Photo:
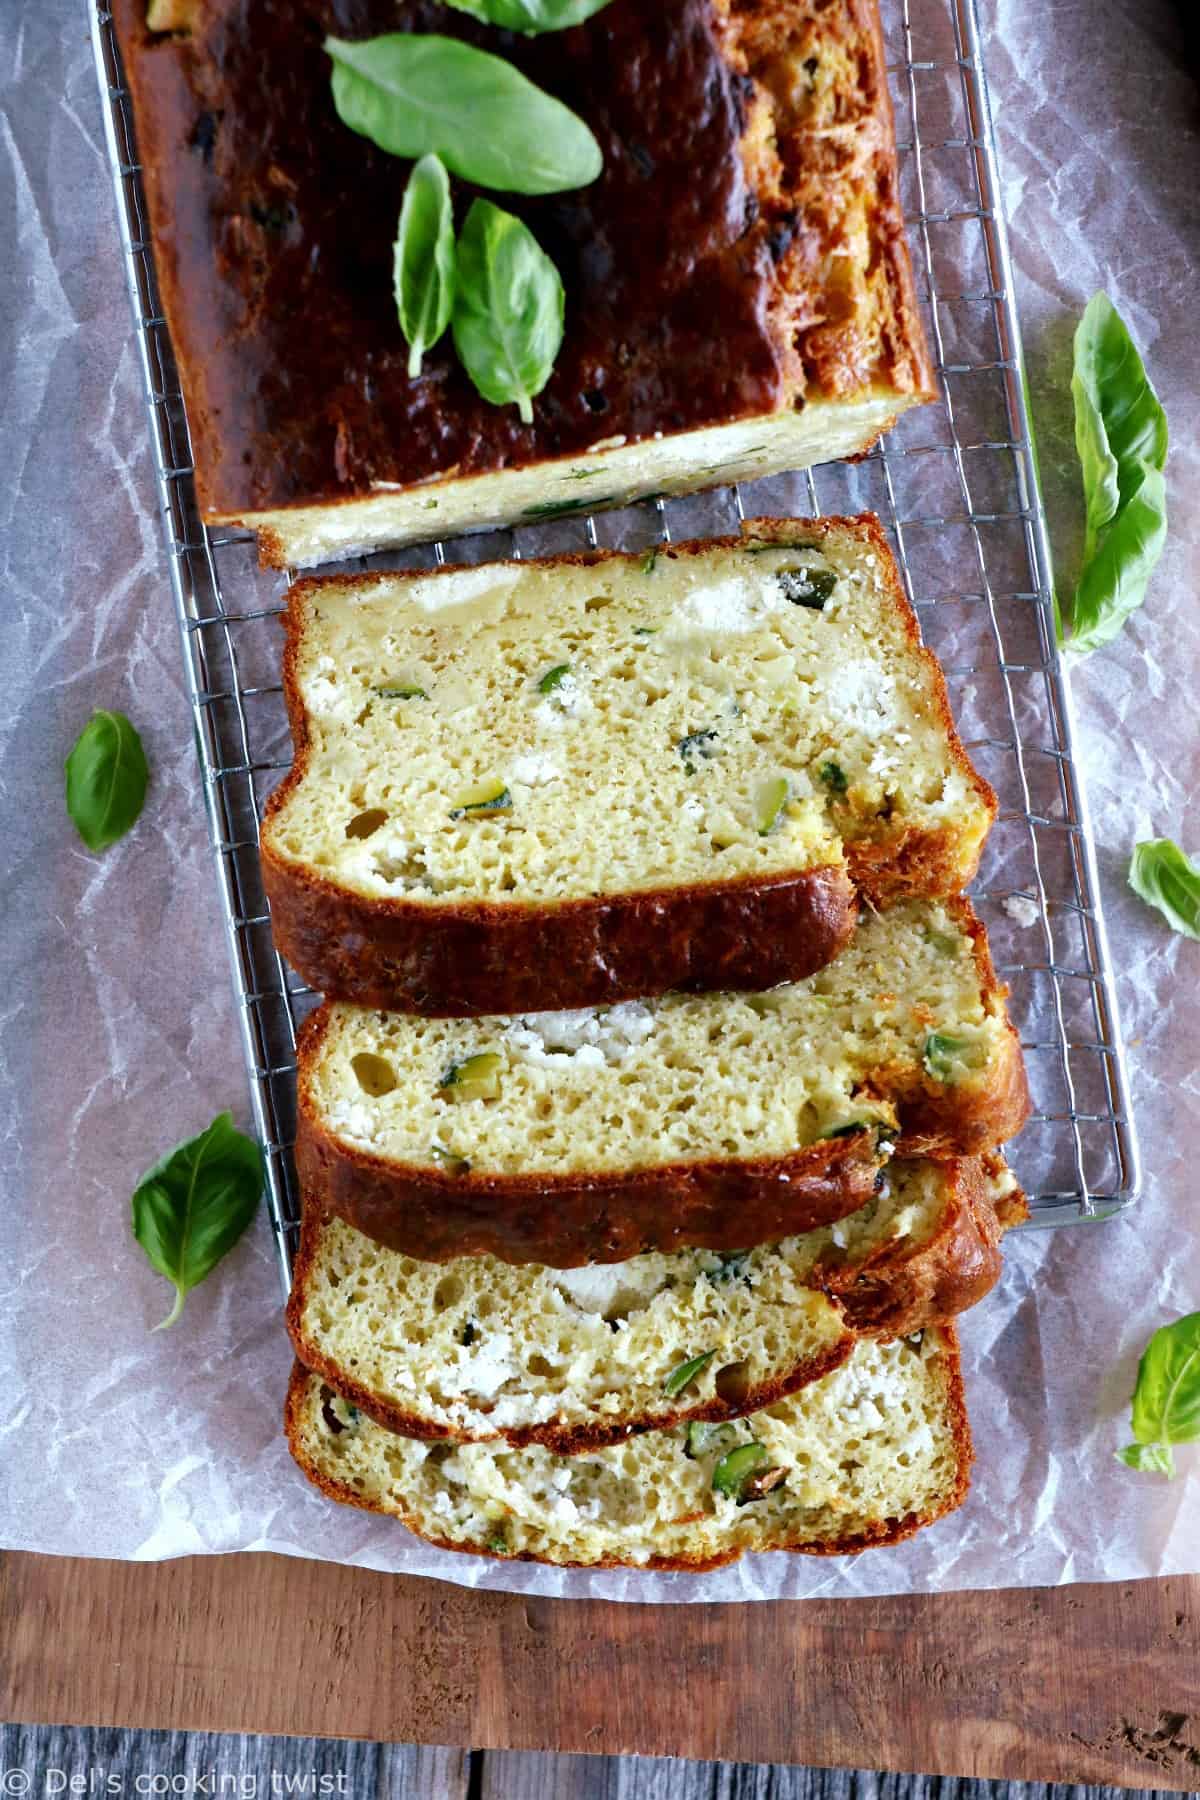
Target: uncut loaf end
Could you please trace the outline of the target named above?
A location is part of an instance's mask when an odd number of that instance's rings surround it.
[[[299,1047],[298,1170],[307,1205],[340,1215],[368,1235],[410,1256],[431,1261],[481,1254],[561,1268],[695,1246],[731,1251],[825,1225],[867,1203],[891,1153],[948,1157],[981,1153],[1009,1139],[1025,1120],[1028,1098],[1020,1048],[990,963],[982,927],[964,898],[902,903],[864,919],[847,950],[817,975],[759,994],[678,995],[581,1011],[457,1020],[326,1004],[306,1020]]]
[[[296,1355],[341,1397],[381,1424],[410,1436],[541,1445],[569,1455],[689,1421],[717,1421],[760,1410],[822,1375],[849,1357],[857,1334],[909,1336],[980,1301],[999,1277],[1001,1232],[1026,1215],[1023,1197],[999,1155],[955,1162],[893,1161],[879,1193],[863,1208],[830,1227],[755,1249],[726,1254],[691,1249],[565,1271],[469,1256],[441,1264],[422,1263],[379,1245],[342,1220],[307,1210],[287,1316]]]
[[[851,937],[859,892],[873,905],[958,891],[973,874],[996,804],[959,742],[938,663],[923,647],[879,521],[866,518],[749,522],[745,538],[683,544],[637,555],[599,554],[405,574],[304,581],[289,596],[284,682],[296,751],[293,769],[268,803],[262,834],[263,865],[277,946],[310,984],[330,997],[439,1015],[541,1011],[643,998],[672,989],[761,988],[804,977],[831,960]]]
[[[433,0],[366,0],[307,13],[316,29],[295,29],[294,8],[246,5],[243,0],[161,0],[114,0],[113,13],[131,94],[157,273],[185,394],[204,519],[256,529],[263,559],[279,567],[309,566],[380,548],[755,477],[862,452],[905,409],[931,398],[934,386],[905,243],[885,60],[875,0],[671,0],[610,6],[575,30],[504,38],[502,55],[592,126],[605,158],[600,178],[549,203],[506,193],[503,204],[527,221],[564,278],[566,337],[530,424],[477,394],[445,335],[412,378],[392,296],[392,241],[409,165],[345,126],[333,105],[323,29],[356,39],[400,31],[452,36],[496,53],[495,30]]]

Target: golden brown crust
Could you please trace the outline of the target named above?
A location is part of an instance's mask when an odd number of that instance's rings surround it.
[[[301,1186],[310,1204],[338,1214],[371,1238],[421,1260],[443,1261],[464,1255],[492,1254],[511,1263],[535,1262],[558,1268],[624,1260],[643,1251],[697,1246],[727,1250],[786,1237],[834,1222],[867,1202],[879,1170],[870,1132],[822,1140],[780,1158],[721,1160],[579,1175],[451,1173],[392,1161],[339,1140],[321,1124],[309,1081],[331,1013],[324,1005],[307,1018],[299,1038],[299,1114],[295,1155]],[[862,1088],[862,1095],[894,1105],[899,1119],[898,1155],[947,1159],[987,1152],[1017,1134],[1029,1113],[1029,1096],[1019,1038],[1006,1019],[1003,1045],[989,1072],[973,1081],[946,1085],[935,1081],[919,1063],[881,1067]],[[1000,1008],[1005,991],[995,978],[983,927],[965,898],[952,896],[945,904],[971,936],[985,1006]]]
[[[980,1079],[947,1085],[936,1081],[920,1066],[878,1070],[864,1091],[891,1099],[900,1114],[901,1130],[897,1153],[907,1157],[927,1156],[937,1158],[978,1155],[1010,1140],[1022,1129],[1032,1107],[1019,1035],[1005,1014],[1004,1037],[990,1070]],[[991,1011],[1001,1011],[1009,989],[996,976],[984,925],[964,896],[951,896],[944,903],[970,938],[984,1004]]]
[[[807,1284],[834,1299],[854,1333],[884,1337],[910,1336],[930,1326],[941,1325],[984,1298],[1002,1273],[999,1241],[1003,1231],[1027,1217],[1025,1198],[1016,1188],[997,1207],[993,1183],[1005,1166],[1000,1156],[962,1160],[945,1166],[951,1195],[936,1233],[920,1246],[896,1238],[858,1261],[833,1247],[810,1271]],[[573,1455],[609,1446],[646,1431],[668,1429],[686,1420],[719,1422],[763,1410],[833,1370],[848,1358],[855,1340],[848,1330],[840,1341],[781,1375],[748,1388],[736,1399],[713,1398],[703,1404],[664,1409],[647,1419],[599,1421],[584,1427],[551,1420],[503,1429],[498,1435],[514,1446],[539,1444],[559,1455]],[[483,1434],[464,1428],[444,1428],[367,1387],[324,1352],[304,1326],[306,1291],[320,1236],[322,1214],[306,1204],[286,1316],[292,1344],[299,1361],[379,1425],[403,1435],[435,1441],[480,1442]]]
[[[276,946],[308,984],[328,997],[370,1006],[453,1016],[564,1009],[654,996],[672,989],[760,989],[805,977],[832,961],[853,935],[857,884],[876,907],[903,898],[954,893],[974,874],[985,831],[972,843],[961,831],[912,829],[879,843],[849,840],[845,847],[850,873],[827,865],[802,872],[538,904],[477,901],[433,903],[400,897],[364,895],[276,852],[271,825],[308,774],[312,747],[308,713],[299,687],[298,661],[310,607],[318,604],[328,578],[308,578],[292,586],[286,617],[283,686],[294,747],[293,766],[267,802],[263,819],[261,861]],[[851,531],[870,540],[912,655],[924,665],[951,758],[990,820],[996,805],[994,793],[973,768],[954,725],[944,678],[934,655],[924,648],[883,528],[873,514],[852,518],[748,520],[739,536],[662,547],[671,561],[738,546],[748,537],[782,543]],[[575,566],[621,554],[595,552],[528,560],[536,567]],[[371,590],[379,576],[334,577],[338,586]]]
[[[949,1365],[947,1412],[957,1452],[956,1483],[940,1504],[926,1511],[879,1523],[867,1532],[832,1543],[795,1544],[785,1540],[756,1547],[812,1555],[852,1555],[866,1549],[899,1543],[958,1508],[966,1497],[974,1454],[964,1395],[957,1337],[954,1326],[943,1326],[944,1358]],[[393,1515],[415,1535],[438,1548],[510,1561],[554,1561],[557,1566],[601,1569],[619,1567],[700,1573],[737,1561],[745,1553],[740,1546],[708,1557],[653,1557],[638,1564],[619,1557],[605,1557],[586,1564],[520,1552],[512,1555],[498,1554],[485,1543],[470,1545],[453,1542],[428,1532],[410,1511],[402,1509]],[[286,1398],[284,1416],[285,1433],[292,1456],[307,1479],[328,1498],[376,1514],[382,1510],[314,1464],[304,1445],[302,1412],[310,1374],[298,1361],[293,1367]]]
[[[937,1233],[922,1245],[906,1249],[903,1238],[886,1243],[864,1261],[836,1263],[830,1255],[814,1270],[811,1283],[839,1300],[852,1327],[860,1333],[886,1337],[908,1336],[931,1325],[943,1323],[981,1301],[998,1281],[1002,1268],[1000,1239],[1004,1231],[1024,1220],[1028,1211],[1024,1196],[1017,1188],[997,1202],[994,1183],[1004,1167],[1002,1158],[994,1153],[980,1158],[967,1158],[946,1167],[951,1194]]]
[[[444,337],[412,381],[390,294],[391,239],[408,166],[342,126],[330,101],[325,31],[357,37],[399,29],[439,31],[494,50],[487,27],[426,0],[359,0],[351,14],[331,0],[306,0],[303,28],[251,0],[205,0],[191,33],[168,37],[146,30],[144,0],[114,0],[114,16],[133,104],[161,291],[183,380],[205,518],[254,524],[265,511],[353,506],[381,492],[578,457],[609,438],[637,441],[778,414],[809,399],[896,395],[900,404],[930,397],[930,373],[898,203],[891,117],[875,0],[659,0],[651,24],[639,0],[617,0],[576,31],[505,40],[504,55],[589,121],[602,145],[604,172],[591,187],[545,200],[506,195],[506,205],[528,221],[564,275],[568,334],[531,426],[479,399]],[[287,554],[270,524],[261,535],[267,561]],[[803,70],[814,48],[824,64],[812,91]]]
[[[669,1251],[695,1245],[722,1250],[778,1239],[837,1220],[865,1203],[873,1193],[878,1165],[871,1132],[825,1140],[785,1157],[670,1164],[644,1169],[561,1176],[537,1174],[485,1175],[398,1164],[340,1141],[321,1125],[307,1079],[327,1026],[330,1009],[321,1006],[305,1022],[299,1038],[299,1115],[294,1158],[306,1204],[338,1214],[375,1241],[422,1260],[438,1262],[487,1253],[511,1263],[538,1262],[554,1268],[621,1261],[647,1250]]]
[[[570,1009],[658,995],[671,989],[762,989],[813,973],[831,961],[852,937],[858,904],[850,878],[839,868],[823,867],[789,875],[567,900],[548,905],[469,902],[434,906],[401,898],[364,896],[279,857],[264,843],[261,863],[276,947],[309,985],[331,997],[372,1007],[448,1017]]]
[[[935,398],[935,376],[919,312],[898,189],[894,116],[886,75],[886,54],[877,0],[841,0],[836,4],[797,4],[792,0],[714,0],[727,60],[754,84],[742,151],[770,238],[780,278],[773,305],[780,338],[793,346],[802,388],[826,395],[852,395],[879,370],[900,391]],[[855,254],[854,239],[862,232],[870,245],[865,260]],[[836,268],[837,281],[821,281],[819,270]]]

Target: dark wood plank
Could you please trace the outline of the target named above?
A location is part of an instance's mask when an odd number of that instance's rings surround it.
[[[489,1752],[483,1761],[479,1800],[1124,1800],[1131,1790],[1116,1787],[1003,1782],[740,1763],[695,1762],[627,1757],[569,1756],[514,1752]]]
[[[468,1800],[470,1752],[419,1745],[390,1745],[323,1738],[221,1734],[212,1732],[136,1730],[108,1727],[0,1725],[0,1794],[8,1800],[55,1800],[55,1796],[88,1796],[88,1800],[216,1800],[436,1800]]]
[[[1200,1789],[1200,1580],[840,1602],[664,1608],[534,1600],[273,1557],[199,1558],[162,1565],[83,1562],[12,1555],[0,1559],[0,1717],[22,1720],[324,1735],[500,1748],[643,1754]]]

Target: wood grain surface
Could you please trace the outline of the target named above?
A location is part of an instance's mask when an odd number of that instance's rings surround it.
[[[343,1800],[1119,1800],[1128,1790],[1105,1786],[990,1783],[977,1780],[781,1766],[520,1752],[466,1752],[428,1747],[291,1738],[89,1728],[0,1726],[0,1792],[16,1770],[29,1779],[28,1794],[36,1799],[72,1791],[71,1780],[104,1781],[106,1796],[135,1800],[169,1776],[172,1794],[197,1800],[216,1794],[226,1800],[275,1800],[275,1796],[339,1796]]]
[[[15,1721],[300,1734],[504,1749],[546,1749],[930,1772],[1200,1790],[1200,1579],[908,1598],[675,1608],[529,1599],[265,1555],[191,1559],[165,1564],[86,1562],[8,1554],[0,1560],[0,1717]]]

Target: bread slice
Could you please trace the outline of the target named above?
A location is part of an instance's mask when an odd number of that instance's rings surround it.
[[[1000,1232],[1027,1212],[1014,1179],[999,1156],[946,1163],[896,1161],[874,1200],[834,1226],[733,1255],[687,1250],[564,1271],[479,1257],[432,1265],[383,1248],[343,1221],[307,1211],[287,1316],[297,1357],[368,1416],[396,1431],[425,1438],[539,1444],[571,1455],[688,1420],[723,1420],[766,1407],[846,1360],[858,1330],[908,1336],[981,1300],[1000,1275]]]
[[[579,1012],[445,1020],[326,1003],[307,1019],[300,1038],[297,1164],[306,1201],[408,1255],[434,1261],[479,1254],[564,1267],[695,1245],[728,1250],[783,1238],[841,1217],[865,1203],[897,1141],[903,1155],[967,1156],[994,1147],[1018,1131],[1029,1106],[1021,1053],[991,966],[982,927],[964,898],[904,903],[865,919],[837,961],[805,981],[758,994],[678,995]]]
[[[875,0],[670,1],[608,8],[573,31],[499,38],[487,25],[429,0],[367,0],[314,15],[314,28],[286,29],[288,13],[235,0],[167,0],[147,19],[147,0],[112,0],[132,103],[159,286],[181,372],[204,519],[256,528],[264,561],[292,568],[502,523],[527,522],[819,463],[862,451],[906,409],[932,397],[934,385],[905,246],[885,59]],[[392,248],[409,162],[386,154],[337,118],[321,36],[328,22],[343,37],[413,30],[457,37],[510,61],[591,125],[605,155],[599,180],[550,200],[505,193],[502,206],[524,218],[562,273],[566,337],[529,424],[477,394],[445,335],[412,377],[392,295]],[[457,223],[471,197],[454,179]]]
[[[296,750],[294,767],[268,804],[262,832],[263,867],[277,946],[311,985],[333,998],[452,1015],[590,1006],[682,988],[761,987],[805,976],[832,959],[850,937],[858,888],[875,904],[959,890],[973,872],[996,804],[959,743],[937,660],[924,648],[878,520],[753,521],[747,538],[690,543],[637,555],[599,554],[414,573],[303,581],[290,592],[284,681]]]
[[[296,1364],[286,1404],[286,1432],[293,1455],[310,1480],[332,1498],[401,1519],[411,1530],[443,1548],[568,1565],[704,1569],[735,1560],[745,1551],[787,1550],[815,1554],[842,1554],[900,1541],[954,1509],[966,1495],[972,1453],[954,1327],[942,1325],[913,1340],[862,1340],[843,1366],[767,1409],[731,1425],[652,1432],[618,1446],[564,1459],[541,1447],[431,1444],[389,1432],[337,1397],[321,1379]]]

